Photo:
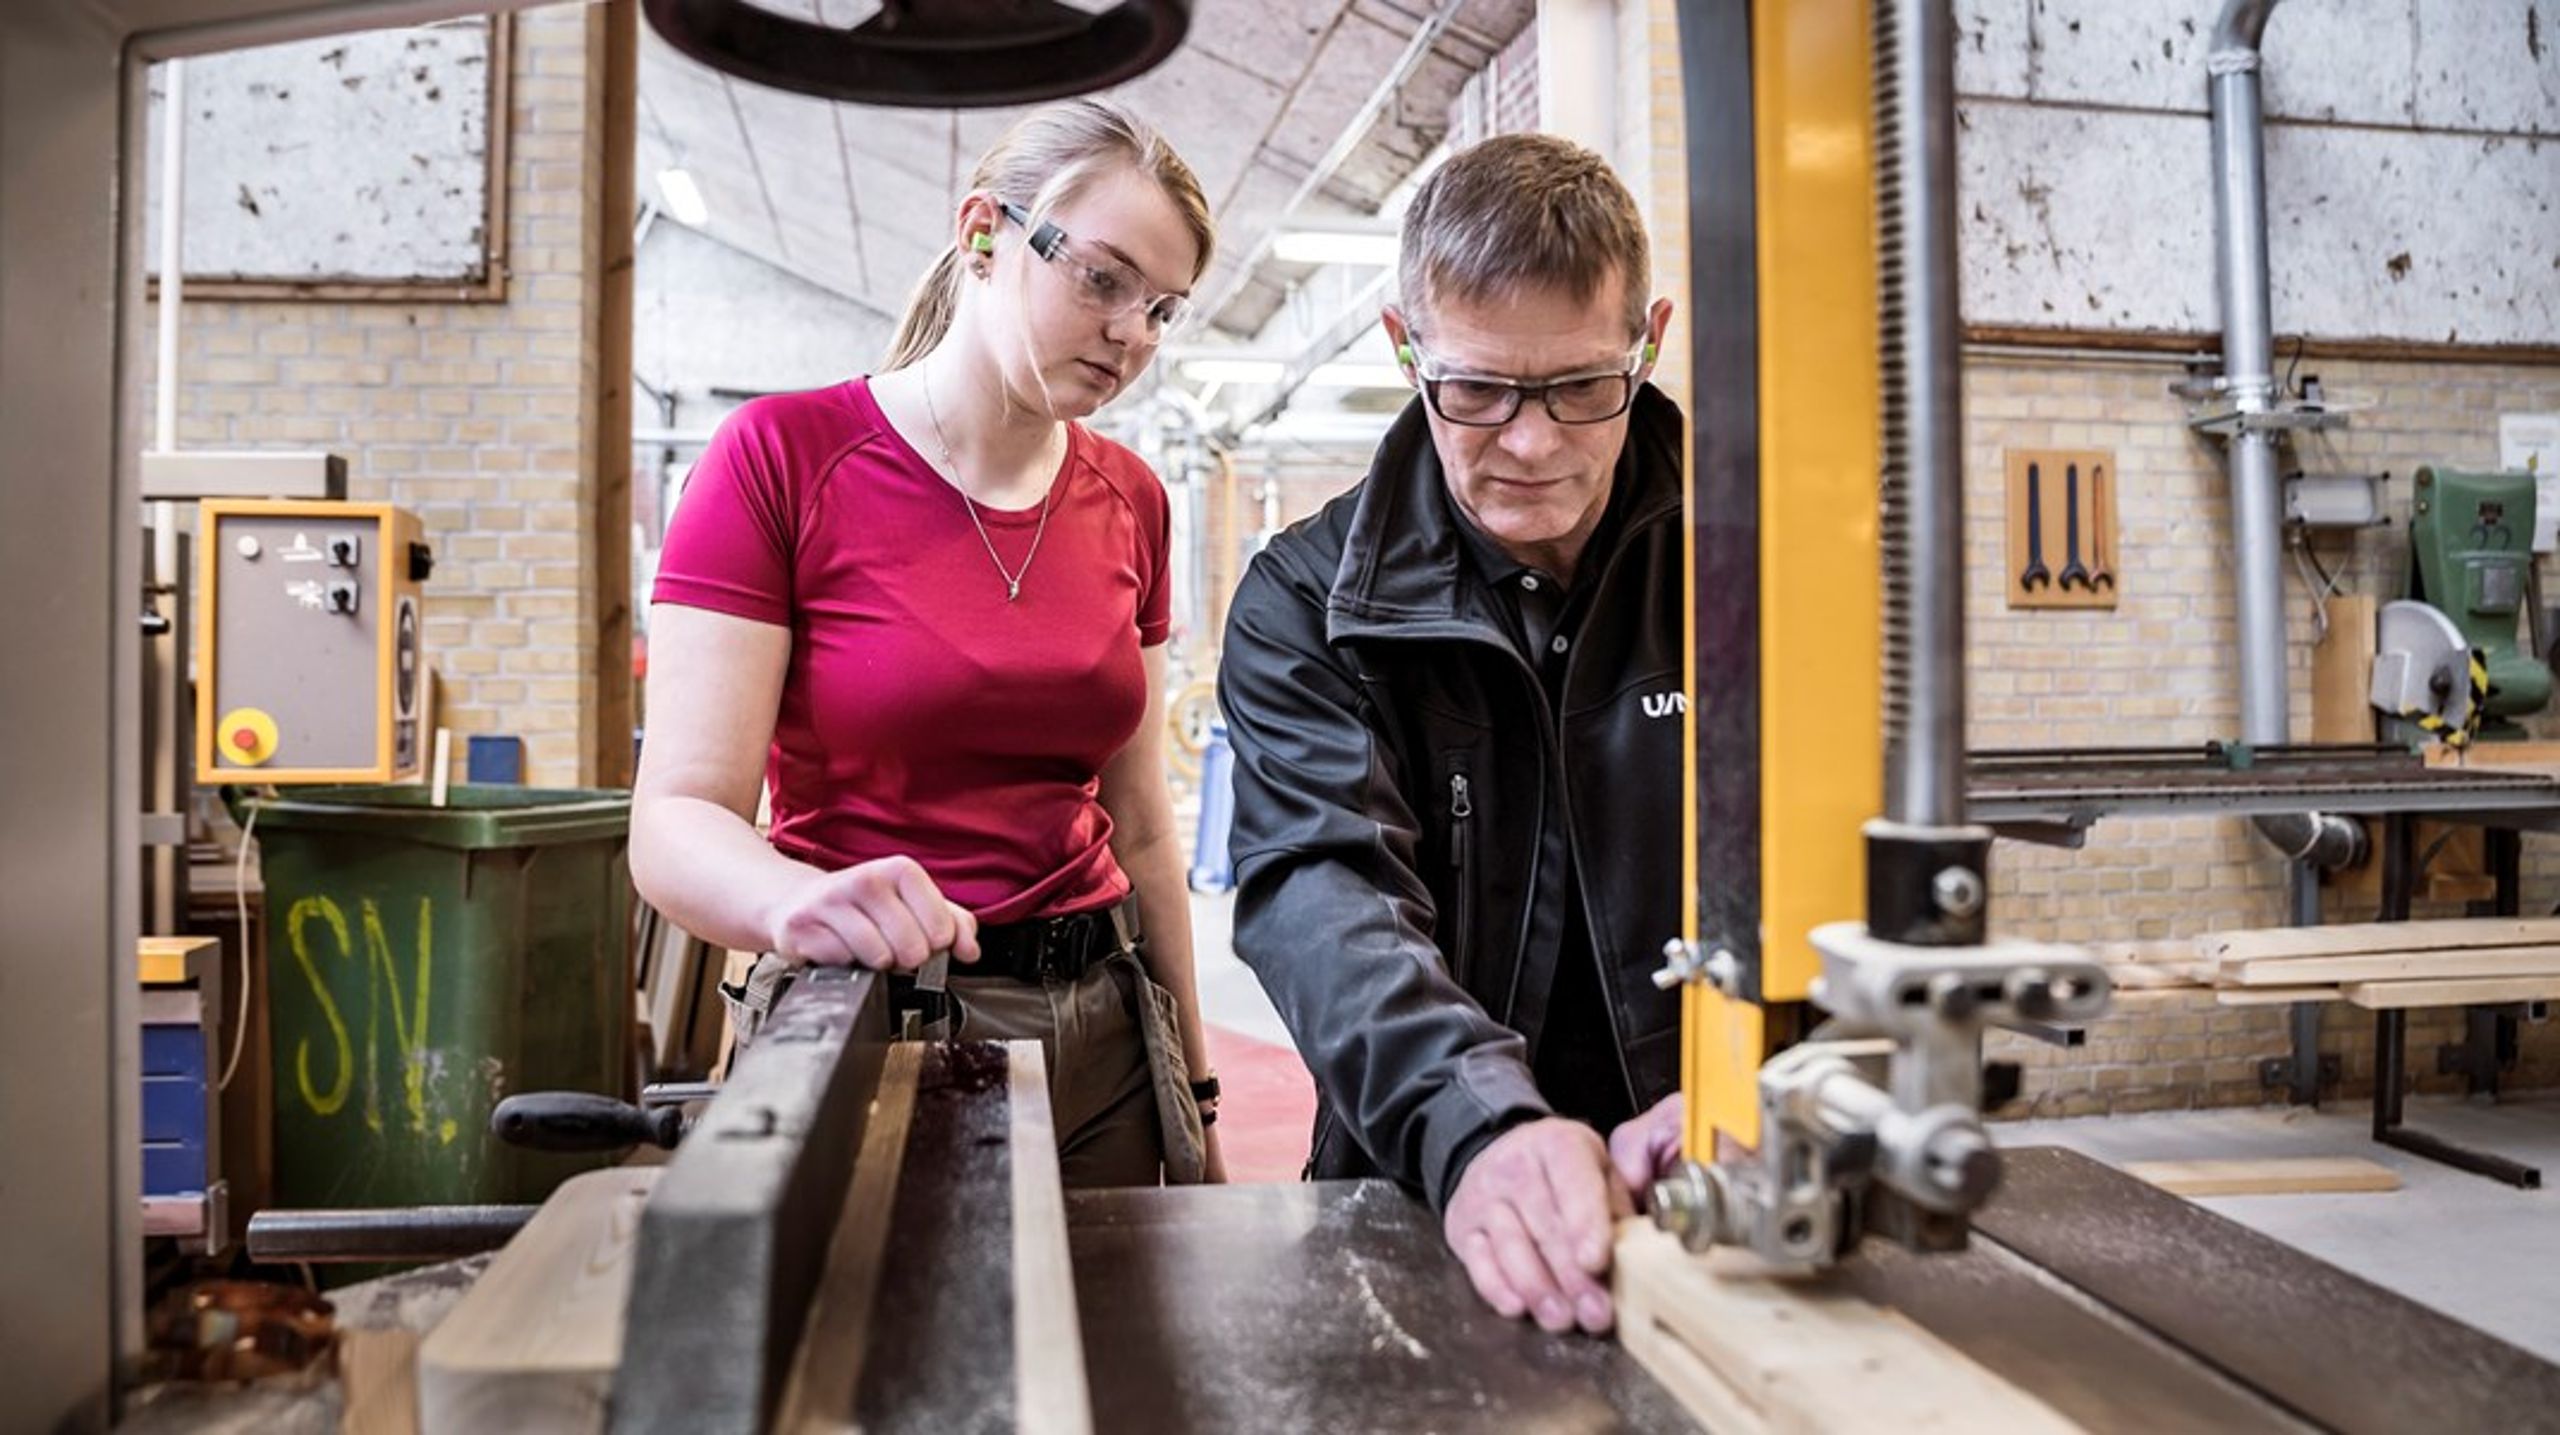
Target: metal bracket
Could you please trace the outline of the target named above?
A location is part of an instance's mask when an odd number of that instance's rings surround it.
[[[2293,1077],[2293,1062],[2291,1058],[2279,1056],[2261,1059],[2258,1068],[2258,1081],[2261,1089],[2275,1089],[2291,1086]],[[2323,1053],[2318,1058],[2317,1083],[2323,1089],[2333,1088],[2342,1081],[2342,1064],[2336,1053]]]
[[[1761,1147],[1752,1159],[1709,1166],[1689,1161],[1653,1191],[1656,1222],[1696,1250],[1718,1243],[1745,1246],[1776,1267],[1802,1271],[1828,1267],[1870,1231],[1927,1251],[1962,1247],[1968,1214],[1988,1198],[1998,1181],[1999,1158],[1980,1122],[1984,1086],[1980,1036],[1988,1023],[2074,1028],[2103,1013],[2112,988],[2104,968],[2076,947],[2009,941],[1973,946],[1925,947],[1882,940],[1860,923],[1834,923],[1811,934],[1824,963],[1813,997],[1836,1017],[1824,1032],[1769,1059],[1758,1077]]]
[[[2351,419],[2347,413],[2326,409],[2283,408],[2251,411],[2232,409],[2217,410],[2189,418],[2189,427],[2196,432],[2229,439],[2245,432],[2315,432],[2347,427]]]

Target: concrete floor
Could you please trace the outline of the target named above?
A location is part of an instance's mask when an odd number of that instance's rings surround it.
[[[2560,1363],[2560,1302],[2551,1295],[2552,1272],[2560,1267],[2560,1190],[2520,1190],[2375,1143],[2364,1104],[2330,1102],[2320,1111],[2268,1108],[2002,1123],[1993,1128],[2002,1145],[2060,1145],[2104,1161],[2356,1156],[2396,1170],[2404,1187],[2388,1193],[2280,1195],[2202,1198],[2197,1204],[2543,1357]],[[2560,1095],[2540,1095],[2484,1106],[2457,1099],[2411,1099],[2404,1124],[2458,1144],[2536,1165],[2560,1183]]]

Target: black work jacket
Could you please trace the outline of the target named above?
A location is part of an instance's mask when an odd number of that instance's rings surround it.
[[[1309,1174],[1319,1178],[1386,1174],[1444,1206],[1466,1161],[1500,1129],[1552,1113],[1533,1081],[1530,1056],[1554,985],[1568,877],[1578,880],[1630,1094],[1640,1111],[1678,1085],[1679,1002],[1650,981],[1679,925],[1683,722],[1682,415],[1651,385],[1640,389],[1614,480],[1627,503],[1617,543],[1586,561],[1575,585],[1594,584],[1554,709],[1512,639],[1498,595],[1469,560],[1418,399],[1397,419],[1362,484],[1275,538],[1250,566],[1230,609],[1219,688],[1235,751],[1235,949],[1261,980],[1312,1072],[1320,1099]]]

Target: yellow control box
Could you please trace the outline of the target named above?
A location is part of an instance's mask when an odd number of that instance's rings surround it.
[[[356,783],[405,781],[417,775],[421,763],[423,659],[419,588],[433,565],[416,516],[392,505],[318,500],[214,500],[199,506],[196,673],[197,781],[207,783]]]

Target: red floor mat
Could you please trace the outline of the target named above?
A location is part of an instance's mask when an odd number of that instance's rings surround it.
[[[1206,1034],[1222,1090],[1218,1131],[1231,1182],[1297,1181],[1307,1159],[1316,1102],[1311,1078],[1295,1051],[1210,1024]]]

